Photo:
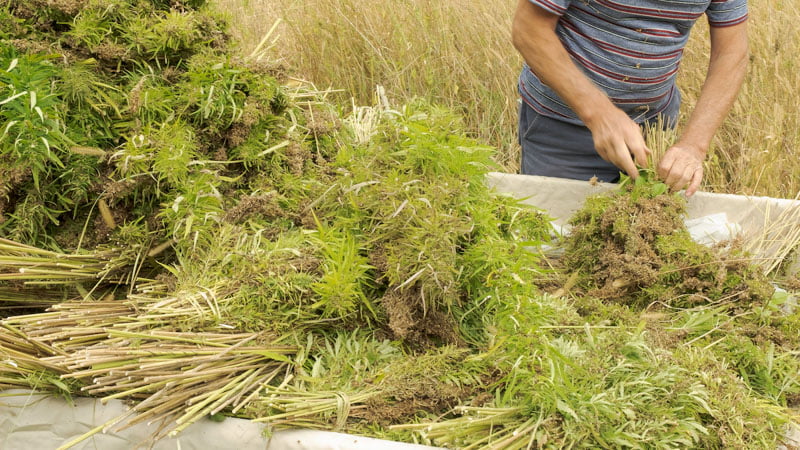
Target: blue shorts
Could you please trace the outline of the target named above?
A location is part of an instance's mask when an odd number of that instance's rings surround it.
[[[561,121],[539,114],[526,103],[521,101],[519,120],[519,141],[522,149],[521,168],[520,173],[528,175],[536,175],[583,180],[588,180],[595,176],[599,181],[615,182],[619,180],[621,169],[602,159],[595,150],[592,135],[589,129],[584,126]],[[660,116],[664,118],[664,123],[671,127],[676,122],[680,103],[679,96]]]

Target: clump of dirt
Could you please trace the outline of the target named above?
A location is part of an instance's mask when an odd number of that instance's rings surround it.
[[[4,42],[6,42],[22,53],[47,53],[53,51],[49,43],[30,39],[11,39]]]
[[[381,245],[376,245],[369,253],[368,257],[369,259],[369,264],[373,267],[380,273],[385,273],[388,269],[388,260],[386,252],[385,246]]]
[[[228,155],[227,150],[224,146],[220,146],[213,152],[212,156],[213,160],[218,161],[227,161],[228,159]]]
[[[285,213],[278,203],[275,192],[263,194],[246,196],[240,199],[236,206],[229,209],[223,217],[224,221],[237,224],[244,222],[249,218],[257,215],[269,218],[281,217]]]
[[[395,338],[400,339],[415,347],[421,348],[428,347],[435,343],[442,343],[456,345],[464,345],[459,335],[457,324],[452,315],[435,309],[427,310],[421,294],[413,289],[404,290],[394,289],[389,289],[381,299],[381,304],[387,315],[388,321],[388,326]]]
[[[170,291],[174,291],[177,287],[178,281],[176,277],[172,274],[167,272],[161,272],[154,278],[158,281],[164,284],[166,290]]]
[[[69,16],[74,16],[76,15],[85,8],[85,1],[79,0],[31,0],[28,7],[45,8],[49,8],[60,12]]]
[[[102,243],[108,242],[114,228],[127,222],[131,219],[131,211],[123,207],[113,207],[109,209],[111,222],[109,222],[103,218],[102,214],[97,214],[94,220],[92,229],[94,238],[91,242]]]
[[[656,302],[663,302],[678,306],[692,306],[722,299],[733,301],[762,301],[770,297],[773,289],[761,272],[750,264],[736,242],[713,248],[699,244],[692,240],[683,222],[685,215],[685,201],[676,194],[668,194],[661,183],[650,181],[625,184],[618,192],[589,198],[584,206],[571,220],[572,231],[566,239],[563,264],[572,275],[579,274],[575,286],[588,295],[600,299],[644,306]]]
[[[41,19],[56,15],[63,19],[73,17],[83,10],[88,2],[81,0],[27,0],[25,1],[16,0],[8,2],[3,2],[5,6],[11,8],[15,16],[26,19],[39,18]]]
[[[12,204],[10,195],[16,187],[28,180],[31,176],[31,170],[28,168],[14,168],[5,166],[4,161],[0,161],[0,223],[5,222],[4,213]]]
[[[311,134],[317,137],[328,135],[340,129],[342,124],[337,113],[329,108],[317,105],[311,106],[307,115],[307,122],[306,126]]]
[[[416,379],[416,384],[408,387],[401,392],[397,392],[394,397],[375,397],[366,402],[364,411],[352,414],[354,417],[366,419],[370,422],[387,425],[406,422],[408,418],[424,412],[439,412],[448,410],[459,404],[464,394],[461,389],[456,386],[439,383],[424,383]]]
[[[116,63],[130,59],[129,51],[124,47],[118,44],[111,42],[104,42],[92,48],[92,52],[98,59],[109,62]]]
[[[244,143],[250,136],[252,129],[252,124],[246,123],[235,123],[227,132],[227,144],[229,148],[234,148]],[[243,115],[244,119],[249,116]]]
[[[303,170],[307,161],[311,161],[312,155],[308,149],[297,143],[291,143],[286,152],[287,164],[292,174],[296,176],[300,176],[303,174]]]
[[[384,394],[366,401],[365,408],[352,415],[376,424],[387,425],[406,421],[410,418],[424,413],[440,413],[451,409],[477,394],[479,383],[457,383],[453,381],[459,378],[458,373],[464,369],[459,366],[469,351],[446,347],[431,353],[408,358],[389,365],[381,374],[382,378],[378,384]],[[485,401],[478,398],[478,402]]]

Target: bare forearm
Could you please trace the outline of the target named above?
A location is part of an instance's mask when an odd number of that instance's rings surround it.
[[[712,35],[712,52],[706,79],[695,107],[680,139],[679,144],[691,147],[703,156],[707,153],[711,140],[731,108],[737,96],[746,75],[747,63],[747,45],[746,32],[742,30],[722,30],[723,33],[733,34],[725,37],[726,41],[723,49],[714,51],[714,39],[719,40],[719,36]],[[746,27],[745,23],[736,27]]]

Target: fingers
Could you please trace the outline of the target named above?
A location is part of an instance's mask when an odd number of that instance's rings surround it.
[[[662,158],[657,167],[657,174],[662,180],[666,180],[670,173],[670,171],[675,160],[673,152],[667,152]]]
[[[702,165],[698,170],[694,172],[692,179],[686,191],[686,197],[690,197],[696,193],[701,183],[703,176],[703,170]]]
[[[635,180],[639,174],[637,166],[648,167],[648,157],[652,151],[647,148],[639,126],[622,111],[615,108],[609,114],[602,116],[602,119],[588,124],[594,139],[595,149],[600,157],[621,169]]]
[[[685,167],[673,160],[672,163],[667,171],[665,176],[663,177],[664,183],[668,185],[672,191],[676,191],[680,188],[679,184],[681,180],[684,175],[684,171]]]
[[[680,190],[683,188],[693,180],[694,174],[697,169],[694,165],[688,165],[678,164],[677,161],[672,166],[667,176],[664,180],[664,183],[668,185],[671,191],[675,192]]]
[[[647,167],[647,157],[650,151],[646,146],[641,136],[630,135],[626,136],[612,136],[610,140],[606,142],[599,142],[595,143],[596,150],[603,159],[613,164],[621,169],[633,179],[637,178],[639,174],[637,166],[643,167]]]
[[[651,150],[647,148],[642,137],[639,135],[634,136],[633,142],[628,141],[628,149],[630,150],[630,154],[634,157],[636,164],[643,168],[647,168],[648,164],[648,157],[651,153]]]
[[[625,134],[625,142],[637,165],[643,168],[647,168],[648,164],[648,156],[653,152],[647,147],[640,127],[632,121],[629,121]]]
[[[612,162],[618,167],[624,170],[632,179],[636,179],[639,174],[638,170],[631,156],[631,151],[624,141],[618,141],[614,149],[615,157]]]
[[[603,144],[599,144],[596,140],[594,144],[596,151],[600,157],[604,160],[608,162],[612,162],[613,163],[612,159],[613,159],[606,150],[606,148]]]
[[[678,147],[672,147],[664,156],[657,167],[657,172],[660,178],[669,186],[671,191],[678,191],[686,187],[686,194],[688,198],[697,191],[701,183],[703,175],[702,161],[694,155]]]
[[[673,189],[674,191],[678,191],[686,187],[690,183],[694,176],[695,171],[697,170],[697,166],[693,165],[685,166],[679,176],[678,181],[674,184]]]

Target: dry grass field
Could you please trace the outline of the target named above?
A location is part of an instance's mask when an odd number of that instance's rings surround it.
[[[320,88],[336,88],[345,105],[351,97],[359,104],[372,104],[376,85],[384,85],[390,98],[398,103],[418,95],[460,111],[476,137],[499,148],[497,160],[506,170],[515,171],[519,162],[516,141],[516,99],[515,80],[522,61],[510,43],[509,28],[516,1],[495,2],[403,0],[389,6],[370,0],[303,0],[287,1],[218,0],[220,6],[231,14],[245,51],[252,49],[280,18],[272,53],[289,67],[291,74],[315,83]],[[713,152],[708,161],[704,190],[794,198],[800,189],[800,121],[796,96],[800,89],[800,27],[800,8],[792,0],[750,0],[751,61],[748,78],[733,111],[715,139]],[[708,59],[708,29],[703,18],[699,20],[687,49],[680,76],[680,84],[684,99],[682,117],[687,118],[702,84]],[[665,148],[676,136],[662,134],[651,146]]]

